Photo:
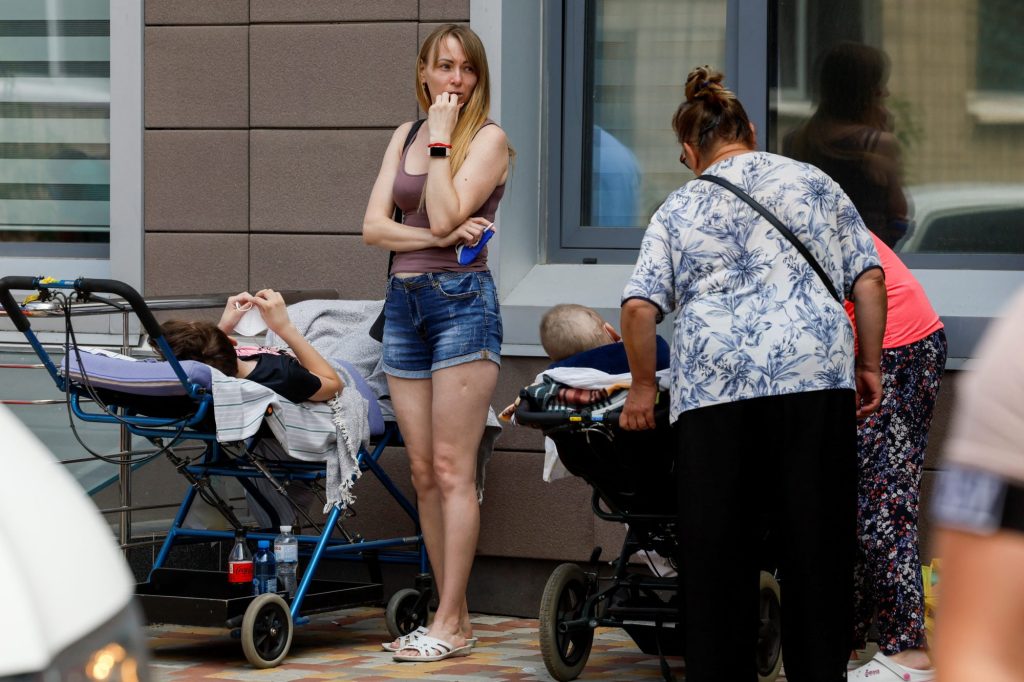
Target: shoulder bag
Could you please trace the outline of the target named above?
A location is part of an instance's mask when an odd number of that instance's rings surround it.
[[[832,297],[842,305],[843,301],[832,282],[821,266],[804,244],[771,212],[741,189],[723,178],[713,175],[703,174],[696,179],[707,181],[718,185],[733,193],[750,206],[772,224],[797,250],[806,260],[819,277]]]

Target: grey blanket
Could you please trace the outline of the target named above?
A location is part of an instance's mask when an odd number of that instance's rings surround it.
[[[377,395],[382,396],[388,393],[386,378],[382,369],[382,344],[369,337],[368,330],[382,309],[383,300],[308,300],[288,306],[288,314],[297,329],[321,355],[327,358],[342,358],[354,366],[363,376]],[[282,346],[286,345],[276,334],[268,331],[266,341],[268,346]]]
[[[328,359],[335,357],[345,359],[359,370],[378,397],[388,395],[387,381],[382,366],[382,344],[369,337],[369,329],[383,307],[383,300],[308,300],[288,306],[288,313],[295,326],[319,353]],[[495,441],[500,435],[502,427],[494,411],[490,407],[484,434],[478,450],[477,485],[479,497],[482,501],[486,465],[493,453]],[[381,407],[386,419],[393,420],[394,413],[389,400],[381,400]],[[268,346],[285,346],[284,342],[272,332],[267,332],[266,342]]]

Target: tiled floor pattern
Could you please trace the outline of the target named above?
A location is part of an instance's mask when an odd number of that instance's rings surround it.
[[[153,656],[153,671],[158,682],[185,682],[191,680],[228,680],[290,682],[297,680],[360,680],[364,682],[405,679],[444,682],[510,682],[551,680],[545,668],[538,642],[538,624],[536,620],[476,615],[473,620],[479,643],[470,656],[434,663],[396,663],[379,645],[386,632],[381,608],[361,608],[317,616],[308,624],[296,627],[290,653],[281,666],[266,670],[256,670],[246,663],[239,641],[231,638],[225,630],[164,625],[147,628]],[[661,680],[657,657],[643,654],[623,630],[602,628],[597,633],[589,660],[580,680]],[[669,662],[678,679],[682,678],[683,664],[680,658],[670,658]]]

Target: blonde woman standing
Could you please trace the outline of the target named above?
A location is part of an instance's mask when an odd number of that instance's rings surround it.
[[[455,246],[476,244],[493,220],[504,189],[512,152],[503,130],[489,119],[489,76],[485,51],[479,37],[466,26],[446,24],[431,32],[420,49],[416,72],[417,99],[428,116],[407,144],[414,123],[405,123],[396,130],[387,149],[366,210],[363,227],[364,242],[394,252],[385,307],[383,362],[396,415],[409,457],[424,541],[439,591],[439,607],[427,632],[401,638],[386,646],[400,661],[434,661],[469,653],[474,640],[465,596],[479,531],[479,505],[475,486],[476,458],[499,368],[502,326],[495,286],[487,265],[487,248],[468,265],[459,265]],[[392,219],[396,205],[405,216],[400,224]]]

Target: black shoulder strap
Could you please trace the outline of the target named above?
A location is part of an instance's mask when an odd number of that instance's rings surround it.
[[[426,119],[418,119],[412,123],[408,134],[403,145],[402,156],[413,142],[418,131]],[[395,204],[393,219],[395,222],[400,223],[403,221],[403,213],[399,207]],[[389,252],[388,272],[389,276],[395,255],[394,251]],[[403,159],[400,156],[400,163],[404,163]]]
[[[842,300],[833,283],[815,258],[800,240],[774,215],[758,202],[741,189],[730,182],[718,176],[703,174],[696,179],[714,183],[730,191],[750,206],[772,224],[799,252],[806,260],[819,277],[832,297],[841,304]]]

